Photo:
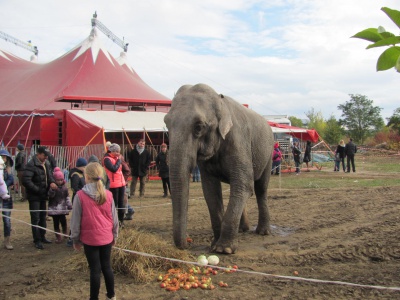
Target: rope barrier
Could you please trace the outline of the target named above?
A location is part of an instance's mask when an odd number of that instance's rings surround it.
[[[387,290],[400,291],[400,287],[391,287],[376,285],[369,285],[359,284],[348,282],[342,281],[326,280],[311,278],[294,276],[280,275],[261,272],[255,271],[249,271],[240,269],[236,269],[236,272],[253,275],[260,275],[260,276],[276,278],[290,280],[308,282],[326,284],[331,284],[348,286],[366,288],[382,290]],[[113,245],[113,249],[114,249],[128,253],[148,257],[160,259],[173,262],[185,264],[203,266],[196,262],[188,261],[172,258],[155,255],[143,252],[120,248]],[[3,216],[15,221],[41,229],[42,229],[55,234],[58,234],[65,237],[69,237],[69,236],[37,225],[33,225],[27,222],[8,216],[3,215]],[[230,270],[230,268],[212,265],[207,265],[210,267],[219,269],[224,270]]]
[[[280,275],[261,272],[255,271],[249,271],[240,269],[236,269],[236,272],[253,275],[258,275],[262,276],[290,280],[316,283],[327,284],[342,285],[346,286],[357,287],[381,290],[385,290],[400,291],[400,287],[390,287],[378,285],[370,285],[360,284],[342,281],[328,280],[294,276]],[[113,249],[114,249],[132,254],[140,255],[141,256],[155,258],[178,263],[201,266],[199,263],[195,262],[180,260],[178,259],[160,256],[143,252],[120,248],[113,245]],[[49,232],[63,236],[69,238],[69,235],[68,235],[53,231],[53,230],[29,223],[24,221],[7,215],[2,216],[30,226],[45,230]],[[142,208],[150,207],[171,205],[171,203],[164,203],[156,205],[152,205],[137,207]],[[222,267],[221,266],[207,265],[210,267],[219,269],[224,270],[230,270],[230,268]],[[31,210],[0,209],[0,211],[22,211],[26,212]],[[188,200],[193,202],[194,200],[204,198],[202,197],[194,198]],[[224,193],[229,191],[229,189],[222,192]],[[33,210],[36,211],[45,211],[43,210]],[[120,209],[126,209],[125,207]]]

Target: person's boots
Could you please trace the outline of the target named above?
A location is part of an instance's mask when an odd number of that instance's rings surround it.
[[[55,237],[56,237],[55,243],[58,244],[62,243],[62,237],[59,233],[59,230],[58,233],[55,233]]]
[[[63,226],[62,231],[62,232],[64,236],[63,235],[64,240],[67,239],[68,239],[67,227],[66,229],[66,227],[64,228]]]
[[[131,206],[128,205],[128,211],[125,216],[124,219],[125,220],[130,220],[134,219],[132,217],[135,211],[134,210]]]
[[[163,197],[164,198],[168,197],[168,191],[165,187]]]
[[[4,245],[5,249],[9,250],[13,250],[14,249],[12,245],[11,244],[10,240],[10,236],[6,237],[4,237]]]

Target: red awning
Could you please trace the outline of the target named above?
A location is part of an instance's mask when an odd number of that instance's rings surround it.
[[[281,124],[270,121],[268,121],[268,123],[274,131],[274,127],[275,128],[283,129],[278,132],[282,132],[302,140],[309,140],[314,143],[316,143],[319,139],[319,135],[316,130],[312,129],[306,129],[298,127]]]

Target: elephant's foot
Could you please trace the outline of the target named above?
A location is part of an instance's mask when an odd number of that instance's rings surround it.
[[[269,225],[267,226],[260,226],[258,225],[255,231],[257,234],[264,235],[270,235],[271,233],[270,227]]]
[[[250,228],[248,224],[240,224],[239,228],[239,232],[246,232],[250,230]]]
[[[214,252],[224,254],[233,254],[236,252],[237,248],[237,246],[233,245],[233,242],[232,244],[226,243],[228,244],[219,243],[214,244],[216,245],[211,245],[211,249],[210,252]]]

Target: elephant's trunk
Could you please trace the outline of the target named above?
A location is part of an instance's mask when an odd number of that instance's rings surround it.
[[[176,247],[184,250],[187,246],[186,234],[187,232],[187,217],[188,209],[189,187],[189,176],[191,168],[187,155],[180,153],[174,153],[170,158],[170,176],[171,192],[173,212],[173,236]]]

